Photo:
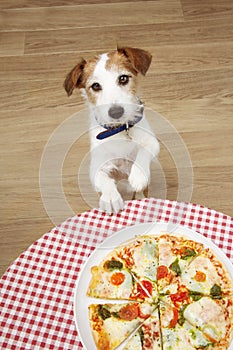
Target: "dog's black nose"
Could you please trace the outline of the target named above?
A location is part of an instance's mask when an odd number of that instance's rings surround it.
[[[124,113],[124,108],[118,105],[114,105],[109,109],[108,113],[111,118],[115,119],[119,119]]]

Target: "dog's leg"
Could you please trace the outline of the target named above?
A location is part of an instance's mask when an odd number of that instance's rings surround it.
[[[133,165],[132,166],[128,181],[135,192],[139,192],[145,190],[149,183],[150,179],[150,163],[152,158],[150,153],[146,150],[141,148],[138,152],[136,159]]]
[[[139,149],[134,162],[132,166],[128,180],[133,190],[137,193],[143,191],[144,196],[147,197],[148,195],[148,187],[150,180],[150,166],[152,159],[156,158],[159,152],[159,144],[157,140],[153,134],[150,130],[150,127],[145,117],[141,128],[137,128],[133,129],[133,141],[138,142]]]
[[[94,180],[94,184],[97,191],[101,193],[99,204],[100,209],[108,214],[117,213],[124,208],[124,202],[119,192],[118,192],[116,184],[114,180],[108,176],[108,174],[101,170],[99,170],[96,175]]]

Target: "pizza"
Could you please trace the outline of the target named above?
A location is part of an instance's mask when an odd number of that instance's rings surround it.
[[[99,349],[114,349],[120,344],[138,327],[148,318],[155,308],[154,304],[132,302],[130,303],[116,304],[91,304],[89,307],[89,316],[91,324],[93,336],[96,344]]]
[[[95,303],[91,303],[88,308],[90,325],[97,350],[113,350],[119,347],[123,350],[202,350],[228,350],[233,336],[233,282],[223,264],[211,249],[206,247],[201,243],[179,235],[163,233],[159,235],[152,235],[139,236],[116,247],[106,255],[98,265],[91,268],[91,278],[87,292],[88,297],[94,298]]]

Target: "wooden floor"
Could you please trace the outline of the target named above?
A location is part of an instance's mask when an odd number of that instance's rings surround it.
[[[233,0],[158,0],[154,1],[94,0],[83,1],[79,0],[0,0],[0,86],[1,152],[0,201],[1,205],[0,270],[1,275],[13,260],[39,237],[68,216],[85,211],[96,205],[97,199],[90,186],[88,178],[88,140],[85,106],[78,92],[68,99],[62,87],[65,75],[73,67],[80,56],[87,58],[95,54],[115,49],[117,44],[143,48],[153,53],[153,62],[147,76],[142,82],[142,99],[150,110],[150,121],[161,143],[161,152],[158,164],[153,166],[149,196],[192,201],[233,216],[233,16]]]

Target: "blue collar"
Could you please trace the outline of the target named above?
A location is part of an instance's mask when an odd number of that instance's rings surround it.
[[[99,140],[102,140],[109,137],[121,132],[125,130],[127,131],[140,121],[141,121],[142,117],[143,116],[140,116],[136,118],[135,119],[132,123],[132,121],[130,121],[117,127],[107,128],[106,128],[107,130],[101,132],[95,137]]]

